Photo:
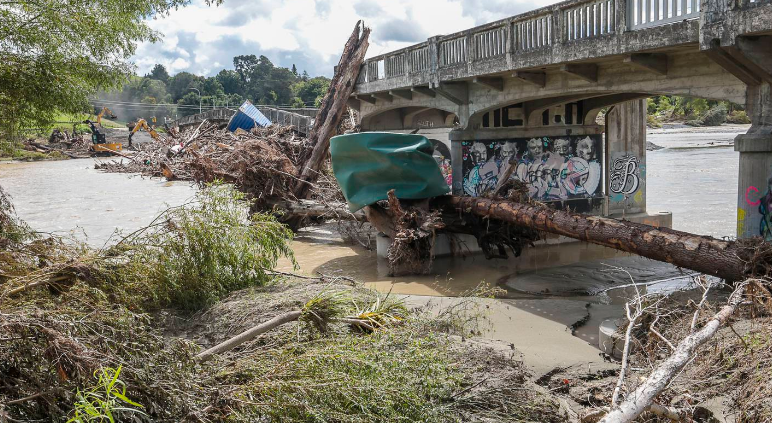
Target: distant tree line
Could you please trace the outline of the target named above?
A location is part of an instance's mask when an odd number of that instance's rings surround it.
[[[234,70],[223,69],[216,76],[206,77],[184,72],[171,76],[163,65],[156,64],[149,73],[143,76],[132,76],[120,91],[100,93],[99,100],[94,101],[95,110],[107,105],[122,121],[132,121],[139,117],[149,118],[155,116],[161,123],[163,117],[176,118],[199,112],[199,100],[202,109],[206,110],[216,107],[237,108],[246,98],[254,104],[273,105],[296,108],[317,107],[329,87],[330,79],[322,76],[311,78],[306,71],[299,73],[295,65],[290,68],[275,66],[266,56],[240,55],[233,58]]]
[[[688,124],[695,126],[715,126],[724,123],[732,123],[745,124],[750,123],[743,106],[727,101],[709,100],[702,98],[668,95],[649,97],[647,101],[648,121],[649,126],[658,127],[664,122],[673,121],[684,121]]]

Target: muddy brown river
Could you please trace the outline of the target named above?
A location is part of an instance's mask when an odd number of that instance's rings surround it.
[[[688,275],[669,265],[619,253],[605,248],[577,243],[546,248],[526,259],[488,260],[476,255],[462,259],[437,259],[433,275],[395,278],[386,276],[386,264],[372,252],[343,241],[331,227],[317,227],[301,232],[292,245],[301,271],[307,274],[347,275],[383,292],[408,295],[413,302],[447,302],[484,282],[503,288],[507,293],[489,303],[493,325],[486,335],[514,344],[527,364],[537,371],[546,371],[557,365],[604,366],[597,349],[598,327],[604,319],[620,316],[627,290],[613,288],[630,282],[631,277],[637,282],[665,281],[648,288],[668,291],[682,286],[689,281]],[[11,196],[19,216],[38,231],[72,235],[96,246],[104,244],[116,230],[130,231],[147,224],[165,208],[182,204],[191,199],[197,189],[187,182],[170,182],[122,174],[106,174],[93,169],[95,159],[26,163],[0,163],[0,184]],[[667,148],[647,153],[647,203],[650,212],[671,211],[675,229],[720,237],[734,237],[738,157],[730,144],[735,135],[745,131],[747,127],[724,127],[715,129],[650,130],[647,140]],[[285,260],[280,266],[286,271],[292,268]],[[577,322],[583,322],[572,331]]]

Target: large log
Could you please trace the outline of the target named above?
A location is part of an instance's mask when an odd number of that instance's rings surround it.
[[[435,205],[456,213],[468,213],[596,244],[627,252],[733,281],[743,280],[749,272],[750,251],[736,242],[719,240],[711,237],[701,236],[674,230],[596,216],[590,216],[552,209],[546,207],[502,200],[492,200],[486,198],[449,196],[435,198]]]
[[[315,182],[328,152],[330,139],[336,133],[341,117],[348,107],[347,103],[353,91],[367,51],[370,29],[363,26],[363,21],[359,21],[346,44],[327,93],[323,99],[312,129],[309,135],[309,141],[313,149],[299,160],[304,166],[295,191],[296,199],[307,199],[312,185]]]

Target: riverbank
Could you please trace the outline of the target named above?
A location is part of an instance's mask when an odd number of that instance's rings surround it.
[[[0,387],[0,415],[12,419],[52,419],[110,415],[121,421],[179,421],[192,418],[207,421],[254,421],[266,418],[279,421],[389,422],[398,419],[429,422],[494,420],[564,422],[568,413],[558,398],[535,385],[511,348],[494,343],[470,341],[486,318],[486,307],[476,298],[466,298],[454,308],[410,307],[397,298],[336,278],[293,277],[271,271],[278,256],[291,258],[290,233],[268,215],[254,216],[255,226],[245,222],[247,205],[234,203],[241,196],[227,186],[202,190],[195,204],[169,210],[153,225],[102,248],[93,249],[54,237],[36,235],[14,218],[11,207],[0,192],[0,246],[0,297],[3,303],[0,332],[6,341],[0,347],[0,379],[9,382]],[[202,352],[262,323],[285,319],[260,337],[221,351],[206,361]],[[40,259],[49,262],[43,269],[35,265]],[[490,295],[482,288],[477,295]]]

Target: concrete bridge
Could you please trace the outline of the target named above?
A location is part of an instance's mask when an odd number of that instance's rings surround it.
[[[660,217],[646,214],[646,96],[670,94],[731,101],[745,105],[753,124],[747,135],[738,136],[734,148],[740,152],[737,236],[760,235],[761,222],[772,218],[758,206],[772,183],[772,0],[571,0],[453,34],[432,37],[426,42],[365,60],[350,106],[359,111],[362,130],[420,131],[438,142],[436,152],[456,194],[476,195],[495,183],[509,163],[517,167],[513,177],[528,183],[533,198],[593,214],[614,215],[667,225]],[[605,110],[605,120],[595,120]]]
[[[269,106],[257,105],[257,109],[267,117],[273,123],[291,126],[295,127],[298,133],[305,135],[311,130],[318,109],[310,108],[278,108]],[[227,124],[231,118],[237,111],[229,108],[217,108],[201,113],[184,117],[173,122],[172,125],[178,126],[182,129],[192,126],[199,125],[204,119],[219,124]]]

